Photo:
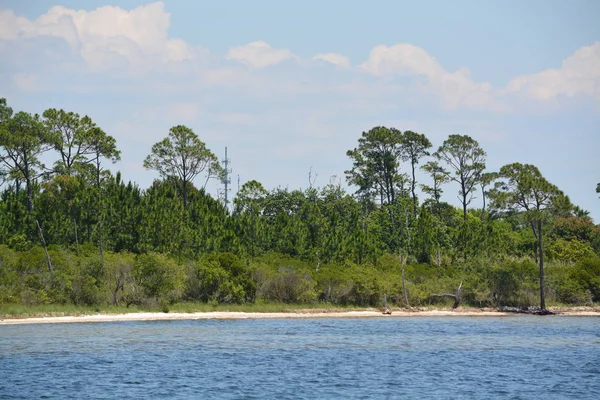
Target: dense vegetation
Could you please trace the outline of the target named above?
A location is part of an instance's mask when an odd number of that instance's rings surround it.
[[[174,126],[166,138],[151,148],[143,166],[161,174],[145,191],[107,168],[121,157],[115,139],[103,132],[89,117],[50,108],[40,116],[24,112],[13,113],[4,99],[0,99],[0,169],[3,184],[0,196],[0,304],[159,305],[165,307],[178,302],[229,303],[277,302],[380,306],[384,293],[393,304],[418,306],[446,301],[434,294],[454,292],[462,282],[462,303],[475,306],[528,305],[541,303],[588,304],[600,301],[600,228],[532,165],[510,164],[495,172],[486,171],[484,150],[470,136],[450,135],[433,154],[431,142],[422,134],[378,126],[362,134],[356,148],[346,152],[353,166],[345,175],[355,194],[346,193],[338,180],[317,188],[311,176],[307,190],[274,189],[268,192],[258,181],[245,182],[230,205],[205,193],[203,187],[209,179],[223,179],[225,173],[217,158],[190,128]],[[440,200],[443,189],[458,193],[460,209]],[[417,182],[415,172],[419,167],[429,175],[428,182]],[[419,199],[416,189],[420,187],[427,198]],[[53,165],[44,165],[41,159],[55,159]],[[473,208],[475,198],[482,207]]]

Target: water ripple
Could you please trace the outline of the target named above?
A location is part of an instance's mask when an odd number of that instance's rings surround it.
[[[136,398],[140,397],[250,399],[300,399],[331,398],[365,399],[426,398],[564,398],[591,399],[600,398],[600,344],[598,340],[598,318],[541,318],[520,316],[504,318],[428,318],[265,320],[212,321],[208,320],[44,325],[0,326],[0,398]]]

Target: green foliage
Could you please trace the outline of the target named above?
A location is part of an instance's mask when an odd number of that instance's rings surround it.
[[[534,235],[537,240],[536,245],[537,252],[536,256],[538,260],[540,271],[540,307],[545,310],[544,266],[543,227],[546,220],[552,215],[557,215],[572,209],[569,199],[554,185],[547,181],[535,166],[527,164],[513,163],[502,167],[497,176],[498,180],[490,194],[492,201],[492,207],[497,210],[503,210],[510,214],[518,212],[531,227]]]
[[[583,305],[598,301],[597,255],[600,251],[600,230],[585,211],[576,207],[532,165],[511,164],[502,168],[498,174],[484,172],[485,153],[471,137],[451,134],[434,156],[448,165],[448,172],[436,161],[426,160],[431,144],[423,134],[378,126],[362,134],[357,147],[347,153],[354,165],[346,173],[348,183],[358,189],[355,196],[348,195],[335,176],[324,188],[314,187],[310,176],[308,190],[266,189],[254,179],[241,186],[231,211],[193,183],[197,177],[222,178],[223,172],[216,157],[193,131],[184,126],[173,127],[165,139],[154,145],[143,166],[159,171],[161,177],[145,190],[104,168],[103,163],[120,159],[116,141],[86,116],[49,108],[42,118],[23,112],[13,113],[5,99],[0,99],[0,236],[0,303],[23,304],[42,308],[60,304],[81,307],[149,307],[167,312],[178,309],[182,300],[217,308],[221,305],[302,303],[311,308],[325,304],[379,307],[385,294],[389,304],[404,305],[402,270],[410,305],[447,305],[449,301],[433,294],[453,293],[462,282],[463,304],[482,306],[531,304],[537,291],[533,262],[549,257],[547,292],[552,301]],[[443,185],[452,179],[459,184],[463,210],[440,201]],[[430,197],[420,204],[415,192],[415,167],[425,159],[423,169],[432,180],[421,188]],[[467,209],[476,188],[480,188],[484,203],[482,210]],[[37,222],[41,226],[54,271],[49,271]],[[46,168],[40,161],[48,150],[54,155],[54,169]],[[492,208],[484,208],[491,181],[497,182],[489,192]],[[412,178],[401,172],[411,170]]]
[[[235,303],[239,304],[253,302],[256,295],[256,284],[252,279],[249,271],[242,261],[238,257],[231,253],[214,253],[202,257],[198,262],[188,266],[189,275],[188,277],[187,296],[191,299],[207,302],[224,303]]]
[[[217,158],[206,146],[190,128],[180,125],[170,128],[168,137],[153,145],[151,154],[144,160],[144,167],[158,171],[162,177],[167,178],[178,177],[182,183],[182,192],[184,208],[187,209],[187,202],[188,184],[192,182],[202,172],[206,172],[206,182],[211,178],[222,178],[224,171],[220,165]]]
[[[535,295],[537,289],[536,285],[537,279],[537,267],[533,262],[526,261],[524,262],[512,262],[505,265],[492,267],[485,271],[485,276],[490,293],[491,300],[495,306],[528,306],[530,301],[527,294]]]
[[[417,198],[415,192],[416,185],[415,168],[421,158],[430,155],[427,150],[432,146],[431,142],[427,139],[425,135],[416,133],[411,131],[405,131],[402,135],[400,150],[401,160],[410,162],[412,174],[411,177],[411,190],[414,206],[414,214],[416,215],[418,204]]]
[[[183,281],[182,269],[176,262],[162,254],[157,253],[139,254],[133,266],[132,274],[135,281],[143,289],[146,296],[157,299],[166,297],[173,298],[177,298],[177,290],[181,288]]]
[[[369,201],[378,195],[381,204],[388,204],[394,202],[402,190],[406,178],[398,172],[400,147],[402,140],[402,132],[394,128],[376,127],[367,132],[363,132],[362,137],[358,140],[359,146],[352,150],[347,150],[347,155],[353,162],[353,168],[345,172],[349,183],[358,187],[357,195]]]
[[[590,218],[572,216],[564,217],[560,216],[555,218],[552,224],[551,236],[554,238],[559,238],[568,241],[573,240],[577,240],[592,247],[597,254],[600,254],[600,226],[595,226]]]
[[[439,203],[443,191],[440,186],[446,183],[450,180],[447,172],[441,167],[437,161],[429,161],[424,165],[420,168],[424,171],[430,176],[433,182],[433,186],[430,186],[423,184],[421,186],[422,191],[427,194],[437,203]]]
[[[583,259],[595,257],[595,252],[591,246],[577,239],[567,240],[560,238],[552,243],[549,249],[552,259],[559,261],[575,262]]]
[[[569,276],[579,287],[584,289],[589,296],[591,301],[596,302],[600,302],[600,258],[588,258],[579,262],[575,267],[571,269]]]
[[[445,162],[454,173],[447,173],[448,178],[459,184],[459,194],[463,207],[463,218],[467,220],[467,207],[472,200],[475,187],[481,180],[481,176],[485,168],[485,161],[486,153],[482,150],[477,141],[466,135],[450,135],[438,149],[434,155],[437,159]]]

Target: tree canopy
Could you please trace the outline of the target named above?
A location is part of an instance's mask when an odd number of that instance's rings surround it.
[[[224,171],[214,154],[191,128],[181,125],[172,127],[165,138],[151,146],[143,166],[159,174],[147,189],[125,180],[118,170],[121,155],[116,139],[87,117],[55,108],[45,111],[42,118],[23,111],[14,113],[4,98],[0,103],[0,303],[45,304],[53,303],[135,305],[169,307],[178,302],[245,303],[274,301],[378,306],[384,296],[391,305],[443,305],[445,300],[434,294],[455,292],[460,285],[464,304],[479,307],[513,306],[524,307],[536,303],[538,291],[542,311],[550,304],[593,304],[600,301],[600,230],[587,211],[575,205],[533,165],[513,163],[494,171],[485,170],[485,153],[475,140],[465,135],[450,135],[432,156],[428,154],[432,144],[424,134],[380,126],[361,133],[356,147],[346,153],[352,166],[346,173],[349,192],[336,177],[320,188],[311,170],[308,189],[277,187],[268,189],[258,179],[249,179],[238,189],[232,210],[204,190],[208,178],[224,178]],[[458,189],[461,208],[446,202],[442,193]],[[474,196],[482,196],[482,208],[472,206]],[[422,179],[416,172],[418,165],[424,173]],[[426,196],[419,200],[418,186]]]
[[[535,166],[527,164],[513,163],[502,167],[498,174],[498,180],[491,194],[494,208],[511,213],[523,213],[524,218],[530,225],[537,240],[538,247],[540,275],[540,306],[542,310],[546,310],[544,283],[543,222],[547,219],[548,213],[556,213],[562,209],[567,210],[572,209],[568,200],[558,188],[546,180]]]
[[[474,190],[476,185],[480,182],[481,176],[485,168],[485,160],[486,154],[481,148],[476,140],[466,135],[450,135],[438,149],[434,155],[438,159],[445,162],[449,168],[453,170],[453,174],[447,174],[451,179],[459,184],[459,199],[463,206],[463,218],[467,220],[467,208],[474,196]]]
[[[204,172],[206,173],[206,179],[203,188],[210,178],[222,178],[224,171],[217,158],[206,146],[190,128],[182,125],[178,125],[170,129],[168,137],[153,145],[151,153],[144,161],[144,167],[158,171],[163,178],[178,177],[181,181],[184,206],[187,210],[188,202],[188,184],[192,182],[197,176]]]

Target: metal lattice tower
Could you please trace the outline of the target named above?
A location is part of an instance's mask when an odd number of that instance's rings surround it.
[[[232,171],[229,167],[230,161],[227,154],[227,147],[225,147],[225,157],[222,161],[224,167],[225,175],[223,179],[221,181],[224,185],[224,197],[225,207],[228,207],[229,203],[228,196],[229,189],[230,191],[229,185],[231,182],[229,175],[230,175]]]

